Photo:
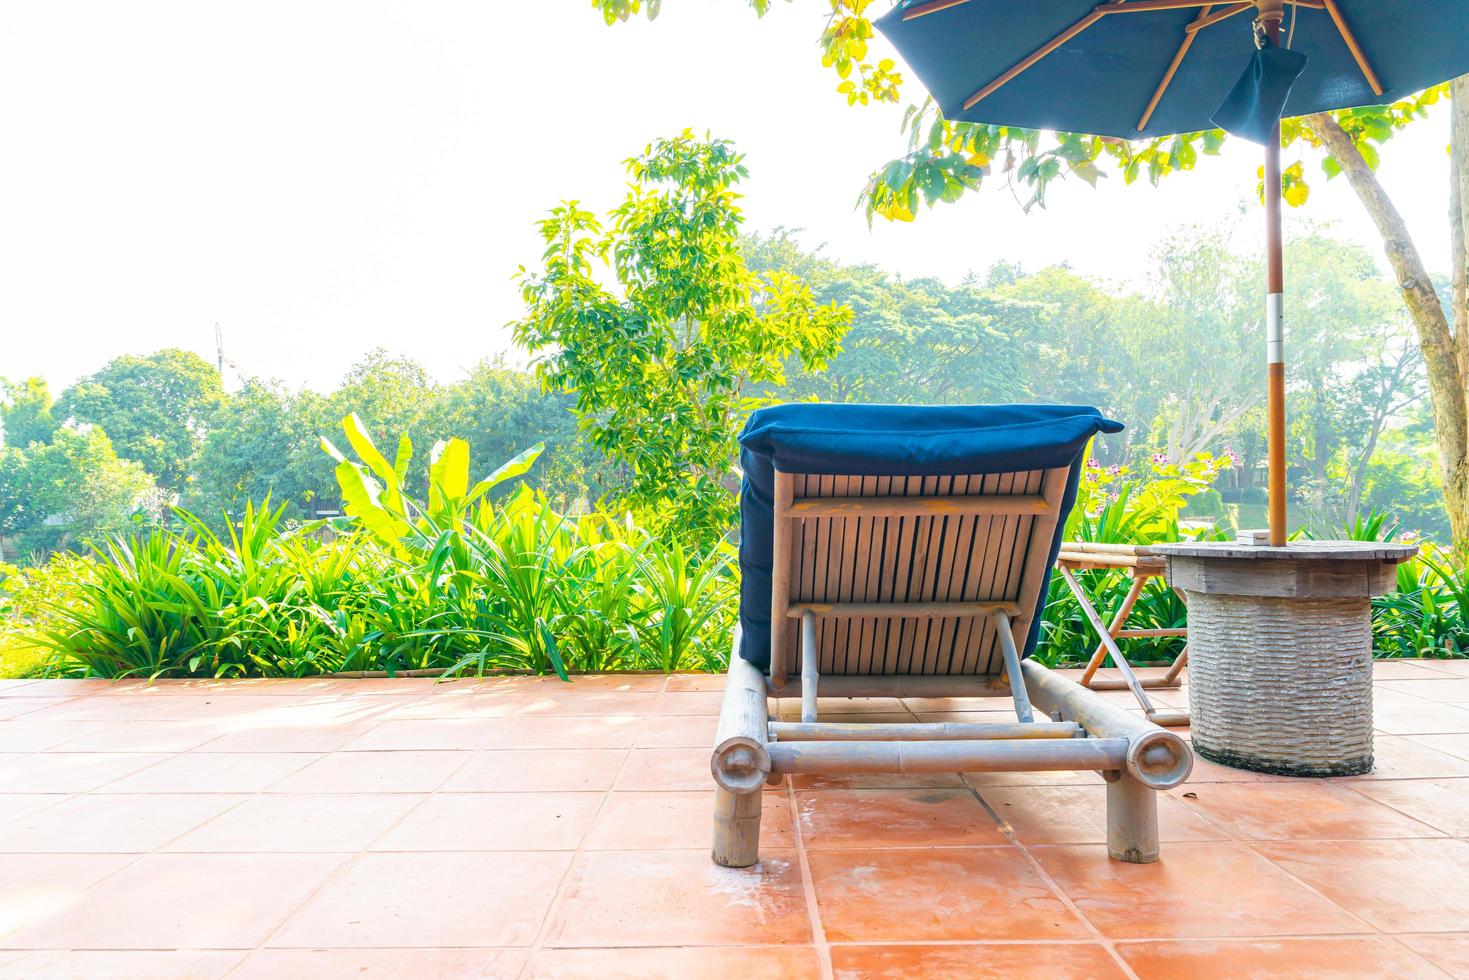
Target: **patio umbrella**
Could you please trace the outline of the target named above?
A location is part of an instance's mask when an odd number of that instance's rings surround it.
[[[1285,544],[1285,398],[1279,118],[1327,110],[1388,103],[1469,71],[1469,0],[1252,0],[1245,2],[1162,0],[906,0],[876,22],[926,86],[948,120],[1136,139],[1220,128],[1265,145],[1267,389],[1271,545]]]

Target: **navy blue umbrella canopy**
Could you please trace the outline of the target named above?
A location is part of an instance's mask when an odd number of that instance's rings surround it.
[[[905,0],[875,22],[925,84],[947,120],[1135,139],[1220,128],[1265,145],[1265,199],[1267,247],[1265,312],[1270,545],[1283,547],[1287,539],[1284,283],[1280,204],[1280,118],[1328,110],[1386,104],[1469,71],[1469,0],[1059,0]]]
[[[1214,115],[1239,80],[1254,52],[1254,3],[1184,4],[1165,0],[907,0],[879,19],[875,26],[893,42],[949,120],[1136,138],[1215,129]],[[1304,70],[1289,91],[1282,115],[1387,103],[1469,71],[1469,0],[1286,0],[1280,44],[1306,57]],[[1028,68],[977,101],[973,97],[1025,59],[1089,18],[1091,22]],[[1154,111],[1146,113],[1167,71],[1187,40],[1188,47]],[[1364,62],[1382,91],[1376,91],[1363,68]]]

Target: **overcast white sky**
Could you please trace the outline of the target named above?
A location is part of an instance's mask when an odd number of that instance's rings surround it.
[[[585,0],[384,2],[380,0],[150,0],[4,0],[0,16],[0,376],[44,375],[59,387],[119,354],[179,345],[213,358],[213,325],[223,325],[227,355],[242,371],[326,389],[364,352],[378,345],[414,356],[447,381],[484,356],[511,349],[504,325],[522,310],[511,273],[540,256],[533,222],[562,198],[577,197],[602,209],[615,203],[623,183],[622,161],[656,136],[691,127],[734,139],[748,155],[747,218],[752,230],[785,225],[842,260],[872,262],[907,276],[937,275],[951,281],[1004,257],[1034,268],[1059,261],[1106,279],[1141,282],[1152,243],[1182,221],[1229,216],[1253,195],[1259,151],[1244,142],[1157,190],[1107,181],[1099,192],[1078,184],[1056,190],[1049,210],[1024,215],[1009,194],[994,190],[920,216],[915,224],[868,226],[853,204],[870,169],[902,151],[896,111],[851,109],[836,94],[815,48],[826,3],[798,0],[757,21],[743,0],[666,0],[659,21],[606,27]],[[1447,268],[1446,120],[1442,114],[1402,136],[1385,156],[1384,178],[1434,270]],[[1371,229],[1345,182],[1319,180],[1307,214],[1364,243],[1375,243]]]

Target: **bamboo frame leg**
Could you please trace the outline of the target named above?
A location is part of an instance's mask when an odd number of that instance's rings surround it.
[[[748,793],[736,794],[716,787],[711,857],[714,863],[723,867],[738,868],[749,867],[757,863],[762,805],[762,793],[758,790]]]
[[[1112,859],[1128,863],[1145,864],[1157,861],[1160,853],[1158,830],[1157,792],[1126,772],[1121,772],[1116,779],[1107,782],[1107,833],[1108,853]]]
[[[1020,660],[1013,636],[1013,627],[1009,617],[1005,612],[996,610],[993,614],[997,635],[1001,647],[1005,665],[1011,688],[1015,711],[1018,719],[1023,724],[1033,723],[1033,714],[1020,665]]]
[[[1102,771],[1125,769],[1141,782],[1156,789],[1170,788],[1184,782],[1192,768],[1192,756],[1186,742],[1152,722],[1047,669],[1032,658],[1021,662],[1028,689],[1040,711],[1060,711],[1065,719],[1075,722],[1086,730],[1091,739],[1126,738],[1131,743],[1125,767],[1107,766],[1095,767]]]
[[[1077,596],[1085,616],[1099,635],[1106,651],[1110,653],[1126,684],[1145,712],[1151,715],[1156,709],[1147,696],[1118,647],[1116,641],[1103,622],[1092,604],[1086,600],[1080,587],[1070,569],[1062,565],[1057,567],[1071,589]],[[1090,678],[1084,675],[1082,681],[1083,687]]]
[[[1183,668],[1187,665],[1188,657],[1188,650],[1186,646],[1171,666],[1163,679],[1163,682],[1156,686],[1174,686],[1178,685],[1178,678]]]
[[[1114,616],[1108,632],[1114,639],[1121,630],[1142,592],[1150,575],[1134,575],[1129,590]],[[1089,685],[1095,673],[1103,663],[1108,652],[1105,640],[1099,642],[1088,663],[1085,672],[1078,682],[1084,686]],[[1100,617],[1088,598],[1073,577],[1067,576],[1066,580],[1079,602],[1083,604],[1090,620],[1099,621]]]
[[[1138,600],[1152,577],[1150,573],[1133,573],[1132,582],[1127,593],[1115,613],[1108,632],[1115,640],[1125,627],[1126,621],[1133,611]],[[1092,659],[1100,665],[1101,658],[1105,656],[1106,647],[1100,639]]]
[[[800,624],[801,640],[801,722],[807,724],[815,723],[817,719],[818,679],[818,654],[814,613],[807,611],[802,616]]]

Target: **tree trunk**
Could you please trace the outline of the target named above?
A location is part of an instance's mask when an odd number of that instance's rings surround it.
[[[1466,231],[1469,227],[1469,76],[1463,76],[1451,82],[1451,202],[1450,223],[1452,242],[1452,293],[1453,325],[1458,365],[1462,377],[1469,379],[1469,253],[1466,249]]]
[[[1324,405],[1325,397],[1323,379],[1310,379],[1312,393],[1310,417],[1313,455],[1311,461],[1312,477],[1318,485],[1325,484],[1327,477],[1327,469],[1332,450],[1333,433],[1327,420],[1328,414]]]
[[[1417,333],[1426,368],[1440,461],[1445,506],[1456,547],[1469,548],[1469,413],[1458,341],[1465,339],[1462,330],[1456,339],[1430,278],[1403,219],[1352,140],[1331,116],[1318,112],[1305,120],[1338,164],[1377,227]],[[1461,180],[1464,155],[1469,153],[1469,84],[1463,78],[1454,82],[1454,163],[1452,178],[1457,185]],[[1458,226],[1458,240],[1462,241],[1463,223],[1461,211],[1450,224]],[[1463,204],[1459,186],[1453,188]]]

